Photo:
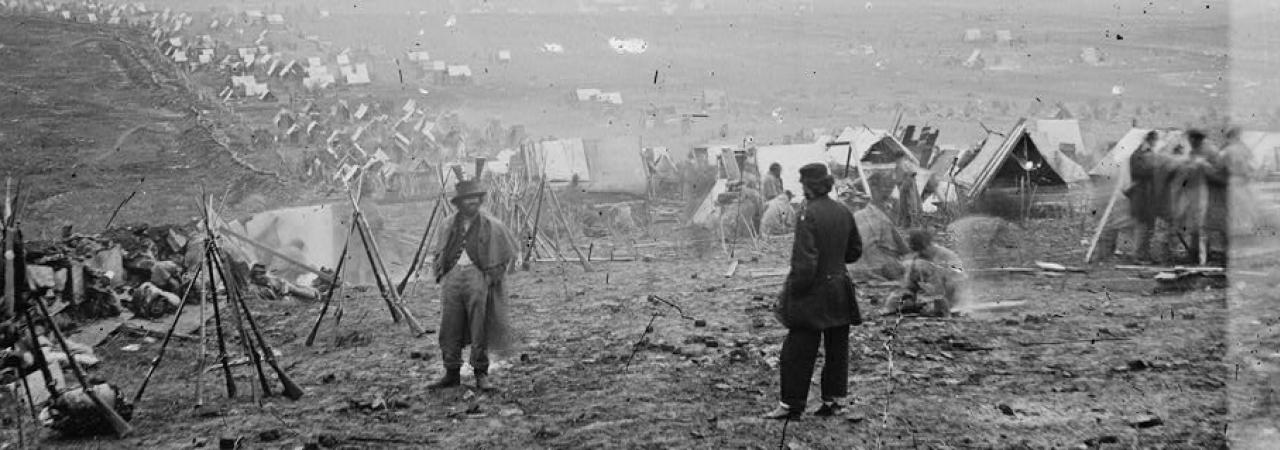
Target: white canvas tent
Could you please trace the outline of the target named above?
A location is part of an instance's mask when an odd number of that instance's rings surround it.
[[[1014,126],[1012,130],[1003,137],[996,135],[988,135],[987,140],[972,161],[955,176],[955,182],[966,189],[968,198],[973,199],[979,197],[995,180],[1026,175],[1037,185],[1069,185],[1089,181],[1089,176],[1081,166],[1065,156],[1055,148],[1039,148],[1031,138],[1026,119],[1021,119]]]
[[[793,202],[798,202],[803,199],[803,190],[799,178],[799,169],[806,164],[815,163],[828,163],[832,162],[826,147],[821,144],[809,143],[805,144],[782,145],[757,147],[756,152],[756,159],[761,179],[768,173],[768,167],[773,163],[779,163],[782,167],[781,181],[784,189],[794,193]],[[732,153],[728,152],[725,157],[732,159]]]
[[[1088,160],[1090,156],[1085,148],[1078,121],[1073,119],[1063,119],[1059,120],[1037,120],[1036,129],[1032,136],[1039,148],[1053,148],[1065,154],[1078,162]]]
[[[588,164],[584,143],[580,138],[544,141],[532,146],[533,151],[526,154],[526,166],[535,174],[545,173],[547,181],[570,182],[576,174],[580,181],[590,181],[590,168]]]
[[[605,103],[619,105],[623,103],[622,96],[620,92],[604,92],[596,96],[596,99],[602,103]]]
[[[346,72],[346,80],[348,85],[358,85],[369,84],[371,81],[368,70],[367,65],[363,63],[356,64],[352,70]]]
[[[448,76],[453,77],[472,77],[472,72],[469,66],[465,65],[448,65],[447,70]]]
[[[588,192],[643,194],[649,190],[648,175],[644,164],[640,137],[633,135],[622,135],[586,142],[585,153],[590,174],[590,179],[583,188]]]
[[[692,223],[704,226],[713,226],[719,215],[717,209],[716,202],[721,194],[727,192],[727,179],[718,179],[715,184],[697,208],[691,218]]]
[[[602,91],[599,89],[594,89],[585,88],[581,89],[575,89],[575,98],[579,101],[585,102],[594,100],[598,96],[602,94]]]

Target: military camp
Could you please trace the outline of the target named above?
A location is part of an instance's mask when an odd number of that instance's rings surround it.
[[[0,450],[35,448],[784,448],[788,449],[983,448],[1280,448],[1274,394],[1280,382],[1280,104],[1274,6],[1261,0],[1082,1],[601,0],[165,1],[0,0],[0,174],[6,186],[0,209]]]

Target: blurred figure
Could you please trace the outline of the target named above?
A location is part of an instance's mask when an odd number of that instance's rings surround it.
[[[887,280],[898,280],[903,274],[901,258],[909,253],[907,245],[890,217],[878,205],[872,204],[867,196],[860,193],[849,192],[854,217],[862,240],[863,252],[862,257],[850,268],[858,279],[873,278]]]
[[[315,300],[319,298],[319,293],[315,288],[298,286],[268,273],[265,265],[256,262],[251,268],[249,277],[250,287],[259,298],[266,300],[281,300],[291,296],[305,300]]]
[[[950,318],[952,308],[961,303],[964,285],[967,280],[960,257],[954,252],[932,242],[932,235],[926,231],[917,229],[909,232],[908,245],[912,252],[903,263],[905,272],[900,289],[889,296],[884,307],[881,311],[881,315],[889,315],[899,313],[913,313]]]
[[[1129,160],[1130,186],[1122,192],[1129,201],[1128,215],[1132,220],[1134,239],[1136,245],[1134,256],[1138,261],[1144,262],[1151,261],[1150,244],[1157,218],[1163,213],[1164,197],[1157,171],[1158,162],[1154,147],[1160,136],[1154,129],[1146,134],[1143,141],[1131,155]]]
[[[761,220],[764,214],[764,200],[758,191],[741,180],[727,182],[727,188],[728,192],[721,194],[718,200],[721,207],[721,219],[724,228],[725,238],[733,240],[752,237],[759,234]]]
[[[774,199],[784,192],[783,184],[780,178],[782,169],[781,165],[775,162],[770,164],[769,171],[764,178],[762,184],[762,193],[765,199]]]
[[[795,209],[791,204],[791,200],[794,196],[790,191],[786,191],[782,194],[778,195],[773,198],[766,204],[764,214],[761,223],[761,231],[763,235],[770,236],[776,236],[789,234],[793,231],[796,219]]]
[[[1251,184],[1255,175],[1252,163],[1252,151],[1241,141],[1241,128],[1233,127],[1226,132],[1226,144],[1220,154],[1220,170],[1225,172],[1217,175],[1226,180],[1227,192],[1226,202],[1227,210],[1226,216],[1230,219],[1226,228],[1228,241],[1223,246],[1229,251],[1231,243],[1229,238],[1234,237],[1256,235],[1255,230],[1265,221],[1254,207],[1257,201],[1256,196],[1252,191]]]

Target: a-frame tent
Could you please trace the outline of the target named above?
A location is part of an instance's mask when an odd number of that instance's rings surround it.
[[[850,161],[850,165],[859,164],[864,169],[880,169],[891,168],[903,157],[917,166],[921,164],[916,155],[894,136],[883,130],[876,130],[863,127],[847,127],[838,135],[829,147],[831,159],[843,164],[847,157]]]
[[[969,200],[977,199],[991,186],[1010,186],[1027,181],[1031,185],[1069,187],[1076,184],[1089,181],[1089,176],[1081,166],[1054,148],[1039,148],[1028,131],[1026,119],[1020,119],[1009,132],[1001,138],[990,134],[972,161],[958,172],[953,179],[964,189]]]
[[[1078,163],[1084,163],[1093,157],[1084,146],[1082,134],[1078,121],[1073,119],[1063,119],[1059,120],[1037,120],[1035,130],[1032,135],[1039,148],[1055,148]]]

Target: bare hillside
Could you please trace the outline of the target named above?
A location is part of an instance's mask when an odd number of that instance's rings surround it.
[[[225,201],[232,212],[261,207],[261,198],[288,199],[286,187],[273,173],[244,164],[224,145],[227,138],[210,124],[218,112],[209,110],[184,84],[180,75],[154,50],[142,32],[33,18],[0,17],[0,67],[5,67],[0,82],[5,98],[0,104],[0,164],[5,175],[22,178],[27,207],[23,215],[25,227],[35,237],[57,225],[72,224],[80,231],[98,231],[121,201],[137,190],[137,196],[122,208],[118,221],[183,222],[196,216],[194,204],[202,187]]]

